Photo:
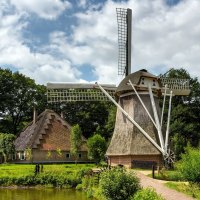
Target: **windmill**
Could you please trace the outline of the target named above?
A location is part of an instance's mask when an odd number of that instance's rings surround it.
[[[106,84],[102,85],[98,83],[92,84],[58,83],[47,83],[47,99],[49,103],[53,103],[75,101],[112,101],[117,107],[116,121],[113,135],[110,144],[106,153],[110,165],[124,165],[128,167],[132,167],[142,164],[154,163],[161,166],[163,158],[166,163],[173,162],[174,156],[169,149],[168,141],[169,139],[169,130],[171,107],[172,97],[175,95],[187,95],[190,93],[189,84],[189,80],[181,79],[171,79],[164,77],[158,77],[150,73],[144,69],[131,74],[131,49],[132,17],[132,9],[117,8],[118,36],[119,51],[118,64],[118,75],[125,75],[125,77],[118,86]],[[165,107],[166,97],[169,97],[169,102],[167,124],[166,132],[164,131],[163,124],[163,115]],[[162,110],[159,106],[158,98],[163,95],[163,103]]]

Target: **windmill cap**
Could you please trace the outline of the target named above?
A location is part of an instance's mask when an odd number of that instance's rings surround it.
[[[146,77],[157,80],[159,84],[160,88],[161,87],[161,83],[159,78],[156,76],[150,73],[145,69],[142,69],[134,73],[130,74],[123,79],[120,83],[118,87],[117,86],[116,94],[119,95],[123,93],[125,93],[129,91],[133,91],[133,90],[130,84],[128,84],[130,79],[131,81],[134,85],[139,85],[142,77]]]

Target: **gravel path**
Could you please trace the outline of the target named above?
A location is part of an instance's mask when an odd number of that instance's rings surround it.
[[[161,181],[148,177],[143,174],[139,172],[136,172],[137,176],[140,178],[141,186],[145,188],[147,187],[151,187],[155,189],[157,193],[162,195],[166,200],[194,200],[194,198],[187,196],[186,195],[176,191],[172,189],[170,189],[164,185]]]

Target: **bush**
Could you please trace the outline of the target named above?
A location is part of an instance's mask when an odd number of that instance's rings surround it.
[[[185,180],[195,183],[200,183],[200,148],[196,149],[188,146],[186,149],[185,154],[183,154],[181,155],[181,159],[176,165],[177,170],[180,172]]]
[[[82,184],[78,184],[76,187],[76,190],[82,190]]]
[[[88,150],[88,157],[91,159],[93,159],[98,163],[103,160],[105,153],[107,148],[105,138],[104,138],[100,135],[99,134],[95,134],[95,135],[89,138],[87,142]]]
[[[13,185],[34,186],[32,185],[51,185],[55,187],[61,188],[67,185],[68,187],[69,185],[73,188],[74,188],[79,184],[81,183],[81,177],[76,175],[77,174],[66,174],[48,173],[42,173],[36,176],[32,175],[16,177],[5,177],[0,179],[0,185],[6,186]]]
[[[147,189],[138,190],[140,191],[136,192],[136,193],[133,197],[132,196],[130,200],[164,200],[161,196],[156,193],[154,189],[150,188],[145,188]]]
[[[109,200],[127,200],[140,188],[138,179],[133,172],[131,173],[130,171],[129,173],[120,168],[114,168],[116,169],[108,170],[106,171],[101,174],[99,184],[101,190],[103,195]]]

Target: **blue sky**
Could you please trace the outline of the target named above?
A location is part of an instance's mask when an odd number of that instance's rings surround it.
[[[200,43],[199,39],[200,31],[199,17],[200,4],[200,0],[115,0],[102,0],[100,1],[94,0],[8,0],[0,0],[0,66],[4,68],[9,68],[14,71],[18,71],[36,80],[37,83],[45,84],[48,82],[90,82],[97,81],[101,83],[118,83],[123,77],[117,76],[117,59],[118,55],[117,36],[116,7],[131,8],[133,11],[132,72],[144,68],[157,75],[165,72],[172,67],[178,68],[182,67],[189,71],[192,76],[199,77],[200,71],[199,63],[200,53]]]

